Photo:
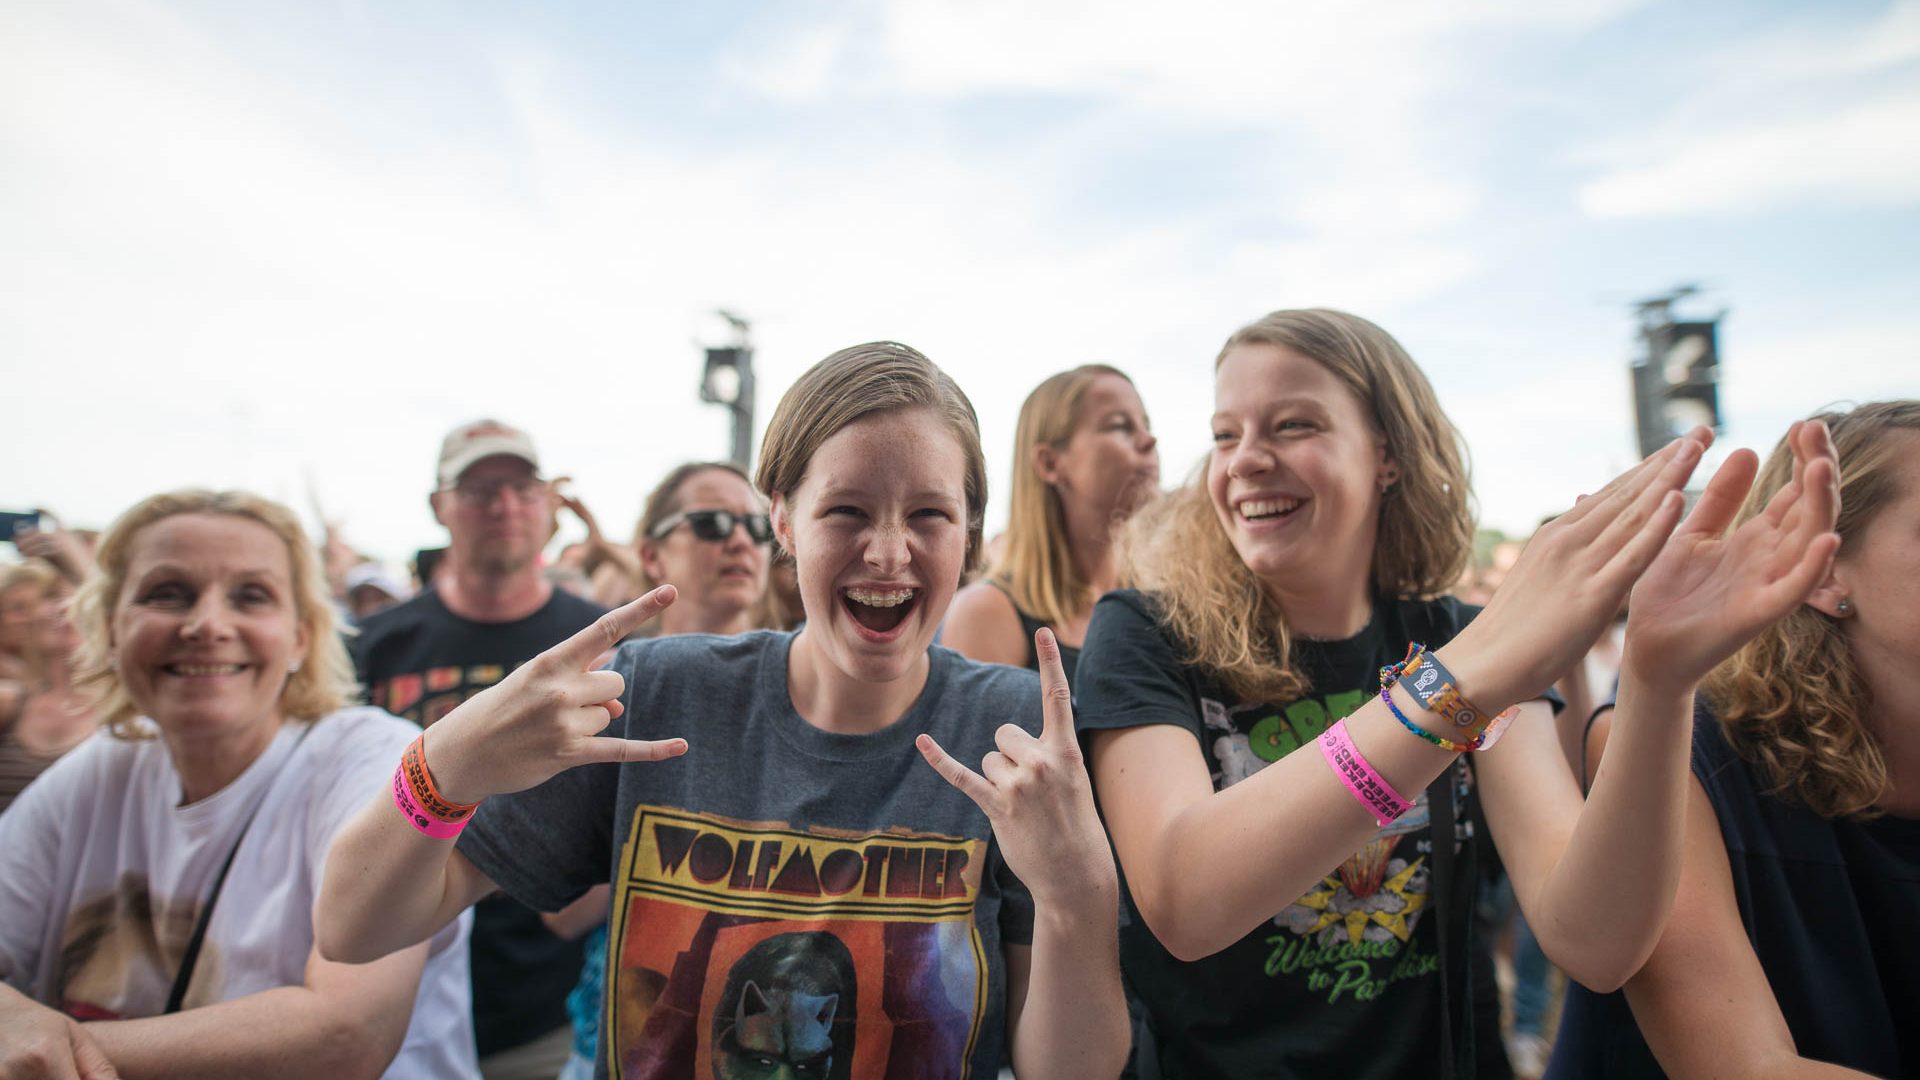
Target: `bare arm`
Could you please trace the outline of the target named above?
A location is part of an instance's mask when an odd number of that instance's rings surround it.
[[[365,965],[340,965],[310,954],[304,985],[282,987],[174,1014],[133,1020],[96,1022],[82,1025],[123,1077],[192,1080],[241,1080],[263,1076],[341,1080],[380,1077],[404,1042],[428,948],[424,943]]]
[[[1743,930],[1733,891],[1730,866],[1716,816],[1702,786],[1688,778],[1682,865],[1674,907],[1650,959],[1624,987],[1638,1026],[1663,1069],[1677,1080],[1726,1076],[1771,1080],[1865,1077],[1857,1071],[1800,1057],[1765,973]],[[1589,741],[1589,761],[1600,763],[1611,717],[1601,717]]]
[[[1003,857],[1032,893],[1036,909],[1032,946],[1007,946],[1008,998],[1007,1016],[1010,1056],[1019,1076],[1111,1080],[1124,1067],[1130,1036],[1117,954],[1118,883],[1074,731],[1071,695],[1052,633],[1042,629],[1034,640],[1042,674],[1044,725],[1038,738],[1009,723],[996,731],[996,750],[985,756],[978,774],[945,753],[930,736],[921,735],[917,743],[930,765],[986,812]]]
[[[565,769],[592,762],[650,761],[685,753],[685,740],[655,742],[598,736],[620,712],[624,681],[617,672],[592,670],[603,653],[674,600],[674,589],[664,586],[617,610],[538,656],[437,722],[426,734],[426,761],[442,794],[450,801],[474,804],[489,796],[531,788]],[[494,890],[496,885],[455,850],[451,839],[432,839],[415,830],[384,792],[343,828],[332,847],[314,923],[319,952],[329,960],[364,962],[427,939],[469,905]]]
[[[1220,951],[1299,896],[1377,833],[1375,818],[1348,791],[1315,747],[1290,753],[1237,784],[1215,793],[1198,743],[1189,732],[1168,725],[1096,733],[1092,742],[1093,774],[1111,835],[1137,905],[1156,936],[1178,959],[1193,960]],[[1703,450],[1704,432],[1664,449],[1548,525],[1529,546],[1486,611],[1437,653],[1460,680],[1460,690],[1483,709],[1495,710],[1539,694],[1582,655],[1668,537],[1680,515],[1679,489]],[[1397,792],[1411,796],[1439,776],[1455,756],[1405,732],[1377,697],[1343,721],[1357,749]],[[1395,688],[1402,710],[1417,722],[1428,715]],[[1247,859],[1247,850],[1272,851],[1271,857]],[[1289,840],[1275,851],[1272,836]],[[1081,679],[1097,677],[1083,666]]]
[[[1614,750],[1594,778],[1584,806],[1546,718],[1517,730],[1479,761],[1487,817],[1528,920],[1548,957],[1588,988],[1607,992],[1623,984],[1653,951],[1679,881],[1694,687],[1714,666],[1767,625],[1791,611],[1824,575],[1839,540],[1830,531],[1837,508],[1830,447],[1819,425],[1801,425],[1788,436],[1796,455],[1796,481],[1780,491],[1765,511],[1723,537],[1751,483],[1758,461],[1750,451],[1737,451],[1709,482],[1692,516],[1679,528],[1634,589],[1613,732]]]
[[[954,598],[942,626],[940,643],[976,660],[1018,667],[1027,664],[1029,646],[1014,606],[1005,593],[989,582],[979,581],[961,590]]]

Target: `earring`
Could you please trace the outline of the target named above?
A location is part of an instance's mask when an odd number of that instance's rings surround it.
[[[118,673],[118,662],[117,655],[110,655],[108,661],[107,665],[110,671]]]
[[[1852,612],[1852,607],[1851,602],[1845,599],[1840,599],[1836,606],[1838,614],[1843,616],[1848,615]]]
[[[291,675],[300,671],[302,667],[302,661],[296,657],[288,664],[288,674]]]

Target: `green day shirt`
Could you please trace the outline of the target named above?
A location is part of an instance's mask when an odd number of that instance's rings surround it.
[[[959,760],[978,761],[994,748],[993,732],[1006,721],[1038,734],[1042,717],[1039,681],[1034,672],[973,662],[941,647],[931,649],[927,684],[909,713],[887,728],[863,736],[824,732],[797,715],[787,689],[787,654],[794,635],[761,631],[729,638],[683,635],[625,644],[609,666],[627,678],[626,709],[608,733],[639,739],[687,738],[688,754],[660,763],[580,766],[525,792],[487,800],[458,841],[460,851],[518,900],[555,911],[596,883],[613,882],[598,1076],[623,1079],[813,1077],[835,1080],[992,1079],[1004,1054],[1006,946],[1031,944],[1034,901],[1000,856],[984,813],[925,764],[913,740],[926,731]]]
[[[1192,963],[1178,961],[1154,938],[1128,892],[1121,936],[1122,965],[1148,1012],[1166,1077],[1428,1078],[1440,1074],[1442,1010],[1437,922],[1443,911],[1465,941],[1473,890],[1468,860],[1460,859],[1453,895],[1444,903],[1433,894],[1433,830],[1425,791],[1411,809],[1298,898],[1227,949]],[[1241,703],[1211,673],[1182,661],[1182,647],[1160,623],[1152,597],[1126,589],[1105,596],[1097,605],[1083,648],[1075,690],[1081,734],[1160,723],[1183,727],[1196,737],[1217,791],[1230,787],[1291,752],[1317,755],[1316,736],[1378,694],[1378,668],[1402,658],[1411,639],[1437,648],[1453,637],[1478,610],[1454,600],[1379,603],[1368,626],[1354,638],[1335,642],[1296,641],[1295,661],[1312,688],[1296,701]],[[1508,1075],[1497,1029],[1497,1000],[1485,991],[1475,1041],[1481,1076]],[[1469,768],[1454,766],[1456,851],[1474,843]],[[1483,934],[1473,944],[1474,975],[1491,988],[1491,958]],[[1262,843],[1277,851],[1290,841],[1285,832],[1250,846],[1246,858],[1259,858]],[[1097,789],[1103,806],[1123,793]],[[1302,835],[1315,826],[1305,819],[1295,825]]]

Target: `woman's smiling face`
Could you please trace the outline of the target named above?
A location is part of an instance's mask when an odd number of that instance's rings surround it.
[[[280,698],[292,664],[307,652],[307,633],[298,621],[291,558],[284,541],[265,525],[247,518],[214,513],[184,513],[160,519],[142,529],[131,544],[125,580],[111,618],[117,674],[136,710],[155,721],[170,739],[227,738],[256,730],[269,739],[283,718]]]
[[[805,632],[823,657],[844,674],[861,682],[888,683],[909,673],[926,652],[958,586],[967,553],[966,457],[960,442],[928,408],[907,408],[872,414],[850,424],[820,444],[807,467],[803,482],[790,495],[775,493],[775,521],[782,542],[794,556],[807,624]]]

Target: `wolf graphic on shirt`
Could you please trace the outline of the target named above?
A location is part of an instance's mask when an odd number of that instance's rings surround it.
[[[663,807],[637,807],[616,880],[609,952],[609,995],[604,1027],[610,1075],[622,1078],[712,1078],[718,1080],[889,1080],[927,1076],[966,1077],[986,1017],[988,964],[973,916],[985,857],[985,841],[892,830],[860,834],[751,822]]]

